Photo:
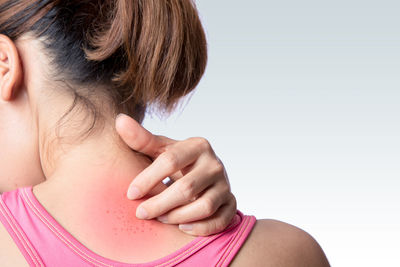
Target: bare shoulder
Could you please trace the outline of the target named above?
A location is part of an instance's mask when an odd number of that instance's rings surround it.
[[[330,266],[328,261],[322,249],[313,237],[304,231],[292,225],[275,220],[257,220],[253,230],[240,250],[232,262],[230,266],[265,266],[300,267],[304,266],[311,267],[321,267]]]
[[[7,267],[10,266],[29,266],[24,257],[21,253],[19,249],[8,232],[5,228],[1,222],[0,224],[0,258],[1,266]]]

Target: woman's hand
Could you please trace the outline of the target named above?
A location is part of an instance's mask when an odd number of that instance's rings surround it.
[[[203,236],[214,234],[224,230],[230,223],[236,212],[236,200],[231,191],[227,175],[223,164],[216,155],[206,139],[198,137],[190,138],[182,141],[178,141],[162,136],[154,135],[145,129],[131,117],[123,114],[116,118],[116,129],[124,141],[134,150],[152,158],[154,162],[140,173],[131,184],[127,194],[129,199],[138,199],[145,196],[151,189],[168,177],[172,179],[172,184],[161,193],[146,200],[137,209],[136,216],[141,219],[151,219],[156,218],[163,223],[174,224],[179,224],[179,228],[186,233],[194,235]]]

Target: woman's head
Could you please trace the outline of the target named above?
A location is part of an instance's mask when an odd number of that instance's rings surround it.
[[[186,95],[194,89],[205,70],[207,55],[205,35],[193,3],[189,0],[41,0],[0,0],[0,76],[2,101],[0,103],[0,134],[2,150],[0,154],[2,165],[11,162],[19,168],[24,165],[25,170],[21,177],[28,173],[39,176],[38,164],[53,153],[51,145],[61,140],[75,144],[77,140],[81,141],[108,125],[113,125],[115,115],[121,112],[131,115],[141,123],[147,109],[151,107],[162,112],[172,112],[181,97]],[[11,167],[9,172],[1,175],[15,175],[15,169]],[[58,140],[50,141],[52,136],[56,136]],[[15,153],[14,158],[9,154],[10,150]],[[16,181],[16,186],[24,184]],[[26,163],[20,156],[26,157]],[[26,164],[35,165],[27,168]]]

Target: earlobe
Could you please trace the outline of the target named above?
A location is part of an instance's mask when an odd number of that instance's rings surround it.
[[[13,41],[8,37],[4,35],[0,34],[0,73],[1,99],[5,101],[9,101],[15,96],[22,78],[22,68],[20,63],[20,59],[18,51]]]

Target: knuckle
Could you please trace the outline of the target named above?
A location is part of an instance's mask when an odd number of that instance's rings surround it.
[[[178,187],[178,190],[184,200],[188,201],[192,199],[194,197],[195,193],[195,181],[193,180],[180,180],[179,179],[180,183]]]
[[[234,196],[231,191],[231,188],[229,183],[223,183],[222,190],[222,191],[227,193],[230,194],[234,199]]]
[[[222,231],[231,223],[233,218],[234,218],[235,212],[233,211],[230,213],[226,213],[223,215],[221,215],[217,220],[216,218],[216,223],[215,228],[217,232]]]
[[[175,171],[178,167],[179,165],[178,158],[176,154],[170,151],[169,151],[167,152],[166,152],[160,156],[162,160],[163,164],[165,164],[165,165],[170,172],[171,172]]]
[[[202,210],[203,208],[204,215],[208,217],[214,214],[216,209],[216,205],[215,202],[210,199],[206,198],[205,198],[202,203]]]
[[[214,165],[213,169],[214,173],[224,173],[225,168],[224,167],[222,163],[218,161],[216,161],[216,163]]]
[[[220,227],[220,225],[217,220],[214,220],[210,226],[208,230],[208,233],[217,233],[221,231],[218,227]]]
[[[208,140],[202,137],[194,137],[193,139],[195,140],[197,144],[201,149],[201,150],[205,151],[203,150],[212,150],[211,146]]]
[[[237,207],[237,203],[236,198],[233,194],[232,196],[232,202],[233,210],[236,211]]]
[[[230,196],[230,207],[232,211],[232,213],[235,213],[237,209],[237,201],[235,196],[231,193]]]
[[[229,185],[225,184],[223,184],[222,186],[221,184],[220,195],[223,196],[225,202],[227,202],[227,200],[230,200],[232,193],[231,193]]]
[[[232,196],[233,196],[229,183],[228,183],[224,181],[219,181],[214,184],[215,191],[216,189],[221,200],[225,203],[229,202],[230,201]]]
[[[231,220],[230,219],[232,218],[225,216],[223,216],[223,217],[217,220],[216,219],[215,226],[215,230],[217,231],[221,231],[225,229],[227,227]]]

